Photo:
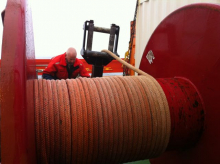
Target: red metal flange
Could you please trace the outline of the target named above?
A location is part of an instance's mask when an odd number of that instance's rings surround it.
[[[36,163],[36,151],[34,142],[35,142],[34,114],[34,104],[32,96],[33,96],[33,82],[29,82],[26,80],[36,78],[36,70],[34,62],[35,57],[34,50],[34,46],[31,11],[26,0],[8,0],[5,12],[2,47],[1,58],[1,97],[2,95],[1,112],[2,116],[1,123],[1,133],[2,153],[1,151],[2,159],[2,163],[16,163],[21,164],[32,163]]]
[[[170,78],[166,79],[157,79],[164,91],[166,95],[169,105],[170,112],[171,118],[171,131],[170,140],[168,146],[166,150],[184,150],[191,147],[195,146],[195,145],[200,138],[203,132],[204,128],[204,108],[202,100],[198,93],[196,89],[189,80],[180,78]]]
[[[220,113],[219,109],[220,103],[219,99],[220,95],[220,86],[219,88],[220,78],[219,74],[220,70],[220,58],[219,54],[220,50],[219,42],[220,16],[220,6],[213,4],[192,4],[179,9],[172,13],[160,23],[152,35],[144,51],[140,66],[140,69],[148,73],[156,78],[167,78],[182,77],[191,81],[202,97],[205,109],[205,130],[197,144],[192,148],[176,151],[171,151],[164,153],[161,157],[151,160],[151,164],[167,163],[171,164],[182,163],[220,163],[219,153],[220,141],[219,143],[220,133],[220,121],[219,117]],[[155,57],[152,64],[149,63],[148,59],[153,56]],[[195,97],[189,93],[184,93],[194,99]],[[181,135],[181,129],[179,129],[179,134],[175,133],[175,135]],[[197,116],[192,113],[195,120]],[[201,111],[201,115],[204,115],[204,111]],[[162,84],[164,81],[157,80]],[[173,89],[174,94],[178,93]],[[176,103],[184,103],[180,101]],[[177,144],[179,142],[173,141]]]

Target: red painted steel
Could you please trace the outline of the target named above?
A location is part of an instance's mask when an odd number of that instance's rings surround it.
[[[219,56],[220,48],[219,44],[220,32],[220,6],[213,4],[193,4],[179,9],[171,14],[161,22],[152,35],[145,49],[140,66],[140,69],[150,74],[156,78],[163,78],[184,77],[190,80],[195,85],[204,101],[204,105],[206,110],[205,115],[206,128],[201,138],[195,147],[182,151],[170,151],[165,153],[159,158],[150,160],[152,164],[157,164],[166,162],[170,164],[197,163],[203,164],[208,163],[220,163],[219,150],[220,144],[219,140],[220,136],[220,121],[219,117],[220,113],[219,107],[220,103],[219,99],[220,95],[220,78],[219,74],[220,70],[220,54]],[[153,51],[155,58],[150,65],[146,57],[146,56],[151,49]]]
[[[171,118],[171,130],[170,141],[168,145],[167,150],[184,150],[188,148],[196,145],[202,134],[204,130],[204,109],[201,98],[197,92],[196,88],[192,85],[190,81],[180,78],[169,78],[167,79],[157,79],[164,91],[166,95],[169,105],[170,112]]]
[[[122,64],[116,60],[114,60],[111,62],[106,66],[104,66],[104,71],[102,72],[106,73],[109,73],[122,72],[123,70]],[[38,59],[34,60],[36,61],[36,69],[43,71],[47,66],[51,59]],[[83,63],[85,66],[86,70],[90,73],[92,73],[92,65],[89,65],[84,59],[80,59]],[[42,72],[39,72],[38,75],[42,75]],[[1,59],[0,61],[0,66],[1,64]]]
[[[33,122],[34,120],[33,101],[31,100],[25,101],[33,96],[33,83],[27,83],[27,79],[35,78],[36,74],[35,72],[34,55],[32,25],[30,11],[25,0],[8,0],[6,10],[4,25],[2,49],[1,78],[1,94],[2,98],[1,105],[1,112],[2,116],[1,125],[2,163],[5,164],[13,163],[20,164],[36,163],[35,152],[35,139],[34,126]],[[26,97],[26,90],[28,95]]]
[[[104,71],[102,72],[106,73],[110,73],[123,72],[123,68],[121,63],[116,60],[114,60],[111,62],[106,66],[104,66]],[[34,63],[36,63],[36,69],[42,71],[46,68],[51,59],[35,59]],[[92,73],[92,65],[89,65],[84,59],[80,59],[84,64],[86,68],[89,73]],[[39,72],[38,75],[42,75],[42,72]],[[0,60],[0,69],[1,67],[1,58]]]

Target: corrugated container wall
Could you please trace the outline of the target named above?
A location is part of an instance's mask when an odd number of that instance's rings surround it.
[[[162,20],[172,12],[181,7],[189,4],[198,3],[216,3],[220,4],[220,0],[139,0],[139,2],[136,21],[136,44],[135,63],[135,67],[139,67],[143,52],[148,41],[152,33]]]

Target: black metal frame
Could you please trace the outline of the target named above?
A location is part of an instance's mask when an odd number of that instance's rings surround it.
[[[5,15],[5,11],[4,9],[1,13],[2,20],[3,26],[4,24],[4,19]]]
[[[81,52],[82,57],[85,59],[88,64],[92,64],[93,66],[92,73],[92,77],[102,77],[103,73],[103,67],[110,63],[113,59],[111,56],[104,52],[92,51],[93,32],[98,32],[110,34],[109,41],[108,50],[109,50],[118,56],[117,49],[118,44],[119,34],[120,27],[114,24],[112,24],[110,29],[107,28],[97,27],[94,26],[94,21],[92,20],[88,21],[85,21],[84,25],[84,29],[83,44]],[[87,42],[86,47],[85,49],[86,37],[86,33],[88,30],[87,37]]]

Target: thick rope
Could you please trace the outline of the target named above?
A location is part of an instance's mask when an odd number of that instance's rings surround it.
[[[170,135],[170,117],[168,104],[164,93],[160,85],[153,77],[125,62],[108,50],[103,50],[120,62],[136,72],[145,76],[131,77],[117,77],[95,78],[90,79],[86,78],[79,78],[75,80],[59,80],[55,81],[39,80],[34,80],[35,114],[36,147],[38,163],[119,163],[157,157],[164,152],[168,144]]]
[[[101,52],[106,52],[107,53],[122,64],[129,68],[130,69],[131,69],[141,75],[147,76],[151,76],[150,75],[135,67],[123,60],[110,51],[108,50],[103,49]]]
[[[164,136],[160,135],[157,135],[161,138],[159,139],[157,144],[160,144],[161,140],[165,140],[165,142],[168,142],[169,140],[170,130],[171,132],[170,127],[171,122],[170,120],[170,116],[168,103],[164,92],[163,91],[163,90],[159,83],[150,75],[137,68],[136,68],[130,64],[120,58],[110,51],[105,49],[101,51],[107,53],[122,64],[136,72],[141,75],[145,76],[149,82],[153,91],[152,90],[153,95],[155,93],[157,98],[161,101],[158,101],[160,107],[163,107],[167,109],[163,111],[159,110],[158,112],[155,111],[158,116],[157,118],[159,118],[159,116],[165,114],[166,116],[166,120],[162,120],[162,122],[167,122],[167,124],[163,126],[161,126],[162,130],[166,131],[168,133]],[[157,104],[155,104],[155,105],[157,108]],[[156,149],[155,151],[157,151]],[[160,151],[159,149],[158,151]],[[165,149],[164,150],[165,152]]]
[[[156,82],[152,78],[144,76],[121,77],[115,76],[116,77],[94,78],[82,78],[67,80],[34,80],[35,118],[36,140],[36,147],[38,163],[42,164],[51,163],[120,163],[156,157],[164,152],[168,143],[170,135],[170,121],[169,110],[164,99],[164,94],[160,89]]]

